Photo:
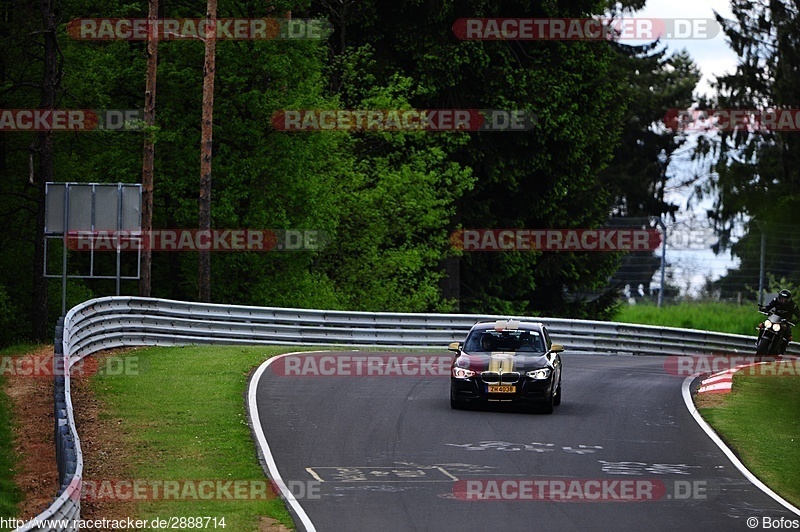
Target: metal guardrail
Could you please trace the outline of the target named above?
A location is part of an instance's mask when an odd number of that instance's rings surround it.
[[[55,501],[42,513],[19,528],[16,532],[74,529],[44,527],[39,523],[48,519],[79,519],[83,460],[71,402],[69,368],[83,358],[101,350],[124,346],[173,346],[199,344],[336,346],[399,348],[444,349],[451,341],[462,341],[474,322],[509,318],[497,315],[352,312],[221,305],[184,302],[171,300],[116,296],[90,300],[71,309],[56,328],[54,362],[66,370],[55,378],[55,439],[60,488]],[[693,330],[595,321],[529,317],[519,317],[542,322],[547,325],[554,340],[565,345],[569,352],[642,355],[683,355],[754,354],[754,337]],[[800,346],[792,344],[787,352],[800,355]]]

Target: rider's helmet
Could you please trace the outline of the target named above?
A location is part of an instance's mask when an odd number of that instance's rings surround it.
[[[781,303],[785,303],[789,301],[791,301],[792,295],[790,291],[786,289],[782,289],[778,294],[778,301]]]

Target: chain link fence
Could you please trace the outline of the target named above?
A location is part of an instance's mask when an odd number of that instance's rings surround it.
[[[675,221],[656,218],[617,218],[609,222],[609,227],[650,227],[659,231],[665,245],[654,251],[628,252],[621,259],[621,266],[609,281],[608,288],[617,288],[629,303],[650,302],[657,304],[668,304],[691,300],[724,301],[748,304],[767,301],[780,289],[800,290],[798,262],[800,258],[800,225],[752,220],[718,233],[711,221],[695,217]]]

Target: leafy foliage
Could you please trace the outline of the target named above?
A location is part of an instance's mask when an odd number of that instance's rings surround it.
[[[271,2],[269,6],[248,0],[222,0],[219,17],[291,16],[298,18],[325,17],[335,28],[329,40],[221,41],[217,43],[212,209],[213,228],[317,230],[326,236],[322,250],[267,253],[216,253],[212,255],[212,301],[227,303],[362,310],[533,313],[599,318],[611,314],[616,296],[605,287],[620,258],[609,254],[535,252],[464,254],[452,248],[448,237],[459,228],[588,228],[602,226],[610,214],[660,214],[674,210],[663,202],[664,158],[676,147],[676,139],[651,133],[648,126],[670,107],[682,105],[697,78],[688,56],[647,49],[625,50],[610,42],[460,42],[452,33],[453,19],[469,16],[592,16],[604,13],[604,2],[522,2],[515,0],[439,2],[334,2],[326,0]],[[154,229],[197,228],[203,45],[197,38],[160,42],[155,128],[144,132],[54,133],[57,182],[137,182],[140,178],[143,134],[155,139]],[[134,109],[143,107],[145,79],[145,43],[133,41],[78,41],[66,35],[66,21],[80,17],[145,17],[147,5],[116,0],[60,0],[57,5],[60,78],[59,108]],[[4,133],[0,138],[0,213],[6,229],[0,236],[0,296],[0,315],[26,316],[7,328],[14,337],[24,336],[33,313],[29,295],[38,272],[31,272],[39,175],[28,171],[34,133]],[[536,129],[523,133],[405,132],[281,132],[271,126],[271,117],[280,109],[520,109],[538,116]],[[0,108],[30,108],[39,105],[42,73],[38,14],[31,5],[5,2],[0,27]],[[152,296],[193,300],[197,295],[197,253],[153,253]],[[114,293],[113,280],[70,280],[67,301]],[[162,4],[162,18],[203,17],[205,2]],[[60,282],[50,281],[50,322],[60,313]],[[69,273],[86,273],[90,257],[71,253]],[[122,293],[137,293],[134,281],[123,281]],[[58,253],[52,253],[49,273],[58,273]],[[624,10],[640,6],[638,0],[614,4]]]
[[[796,278],[800,273],[798,266],[800,252],[795,234],[800,206],[800,140],[794,132],[741,128],[734,131],[721,131],[718,139],[707,138],[699,144],[699,153],[714,160],[715,179],[711,184],[717,200],[710,214],[721,237],[721,248],[730,246],[730,236],[737,223],[744,223],[748,234],[730,249],[741,259],[741,272],[757,272],[761,231],[767,231],[767,266],[775,275]],[[717,80],[717,98],[709,104],[724,109],[797,109],[800,105],[800,15],[796,3],[784,1],[754,1],[732,3],[734,19],[730,20],[717,16],[732,48],[741,57],[736,71]],[[717,284],[725,293],[742,289],[740,278],[746,277],[737,272]],[[782,257],[779,266],[777,249]],[[783,224],[793,224],[792,229]]]

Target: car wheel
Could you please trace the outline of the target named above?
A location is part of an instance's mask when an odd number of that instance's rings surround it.
[[[555,394],[551,394],[547,401],[543,404],[542,408],[542,412],[546,414],[550,414],[553,412],[555,403]]]
[[[465,407],[464,403],[461,401],[456,400],[452,391],[451,390],[450,399],[450,404],[452,409],[464,409]]]
[[[560,382],[556,390],[555,395],[553,402],[553,404],[557,406],[561,404],[562,394],[562,387]]]

